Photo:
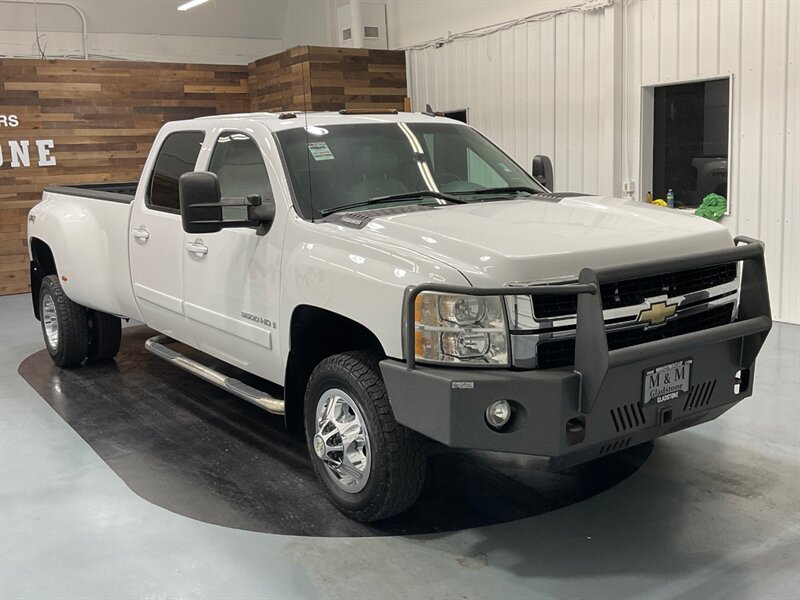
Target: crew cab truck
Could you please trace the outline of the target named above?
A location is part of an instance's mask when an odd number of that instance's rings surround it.
[[[772,324],[761,242],[732,238],[724,227],[692,215],[618,198],[550,192],[552,168],[547,158],[536,157],[530,174],[470,126],[431,114],[339,112],[333,113],[240,114],[169,123],[158,133],[138,183],[50,187],[30,213],[28,227],[34,310],[53,360],[63,368],[114,357],[120,345],[120,318],[140,320],[159,333],[145,343],[149,351],[303,428],[317,475],[339,510],[360,521],[380,520],[407,509],[419,495],[424,478],[426,437],[442,445],[553,457],[564,465],[584,462],[715,418],[751,394],[755,359]],[[282,393],[268,393],[175,349],[174,341],[273,383]]]

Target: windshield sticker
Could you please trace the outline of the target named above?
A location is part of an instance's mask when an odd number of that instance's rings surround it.
[[[329,160],[333,160],[334,156],[330,150],[326,142],[316,142],[312,143],[308,143],[308,148],[313,157],[316,161]]]

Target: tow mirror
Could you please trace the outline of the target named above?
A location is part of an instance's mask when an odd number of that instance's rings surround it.
[[[215,233],[221,230],[222,215],[221,200],[218,178],[215,174],[207,172],[188,172],[180,176],[179,183],[179,196],[181,217],[184,231],[191,234]]]
[[[544,155],[535,155],[532,161],[532,167],[531,174],[537,181],[549,191],[553,191],[554,177],[552,163],[549,157]]]
[[[209,172],[187,172],[179,178],[179,200],[183,228],[186,233],[195,234],[215,233],[224,228],[257,226],[257,235],[264,235],[268,232],[275,218],[275,207],[273,202],[263,203],[261,197],[257,195],[235,198],[221,198],[218,178],[216,174]],[[245,219],[225,219],[225,208],[244,207],[246,211]]]

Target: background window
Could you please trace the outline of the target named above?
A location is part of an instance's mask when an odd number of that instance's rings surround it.
[[[205,136],[204,132],[177,132],[169,135],[163,143],[156,160],[153,172],[148,199],[148,204],[154,208],[178,212],[180,208],[178,190],[178,181],[181,175],[194,169]]]
[[[445,117],[460,121],[464,123],[468,123],[468,109],[464,108],[466,109],[461,109],[448,111],[444,111],[443,114]]]
[[[727,198],[729,115],[729,79],[718,80],[658,87],[654,91],[653,122],[653,150],[652,177],[654,198],[666,199],[668,190],[672,189],[675,196],[675,207],[697,207],[708,193],[716,193]]]

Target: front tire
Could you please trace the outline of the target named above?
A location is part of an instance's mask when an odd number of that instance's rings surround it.
[[[376,358],[367,352],[348,352],[329,357],[321,362],[312,373],[306,390],[305,411],[306,436],[311,457],[317,476],[324,485],[337,508],[349,517],[362,522],[381,520],[405,511],[417,500],[423,486],[426,464],[420,436],[395,421]]]
[[[89,342],[87,312],[85,308],[69,299],[64,292],[56,275],[51,275],[43,278],[39,295],[41,325],[46,348],[55,364],[64,368],[79,366],[87,356]]]

